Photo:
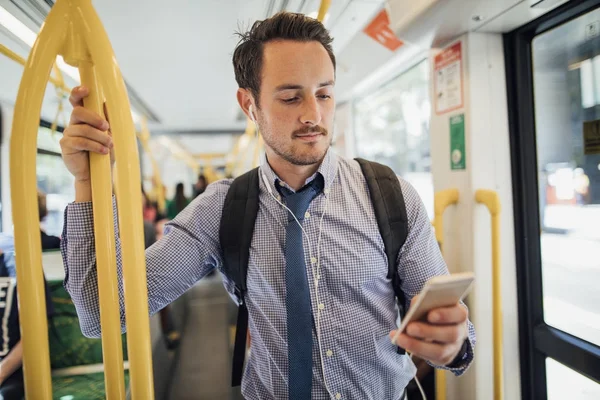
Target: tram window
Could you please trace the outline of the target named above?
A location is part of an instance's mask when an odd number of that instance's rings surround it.
[[[429,73],[428,61],[425,60],[388,83],[374,93],[355,101],[355,127],[356,147],[358,156],[384,163],[413,185],[425,204],[429,217],[433,219],[433,204],[434,194],[431,167],[429,126],[430,118]]]
[[[560,363],[550,358],[546,358],[546,362],[547,384],[548,400],[561,400],[566,399],[589,400],[595,400],[600,399],[600,384],[593,381]]]
[[[65,167],[60,154],[60,149],[59,140],[63,134],[57,132],[52,135],[50,130],[41,126],[38,135],[38,150],[36,166],[37,184],[39,189],[46,193],[47,197],[47,202],[48,214],[42,223],[42,228],[49,235],[56,236],[60,236],[62,232],[63,224],[64,211],[68,203],[74,200],[75,196],[74,189],[74,179]]]
[[[600,10],[596,10],[555,28],[535,38],[532,43],[538,178],[538,189],[540,196],[541,245],[544,319],[547,324],[600,346],[600,293],[597,289],[600,273],[600,136],[593,139],[589,124],[596,130],[600,124],[600,37],[590,34],[588,27],[600,19]],[[562,378],[552,379],[548,372],[549,385],[558,385]],[[600,398],[596,390],[594,398]]]

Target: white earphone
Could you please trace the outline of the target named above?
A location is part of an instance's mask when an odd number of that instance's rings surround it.
[[[273,196],[272,189],[269,183],[268,179],[264,173],[260,174],[262,175],[263,181],[270,195]]]
[[[251,120],[256,124],[256,120],[253,113],[253,107],[251,104],[249,107],[249,112]]]

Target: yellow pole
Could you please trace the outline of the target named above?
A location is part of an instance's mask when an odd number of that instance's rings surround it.
[[[90,163],[94,224],[94,230],[96,249],[102,249],[96,252],[99,299],[101,305],[100,309],[103,359],[105,367],[105,379],[106,395],[108,399],[125,399],[122,344],[121,337],[118,290],[118,282],[116,266],[116,250],[114,232],[114,222],[112,206],[112,186],[110,157],[90,152]],[[85,107],[103,116],[103,98],[100,85],[97,80],[93,64],[89,61],[79,61],[79,70],[82,84],[90,89],[90,94],[84,101]]]
[[[132,400],[150,400],[154,399],[152,364],[150,340],[146,268],[143,235],[143,225],[140,193],[141,181],[135,131],[126,90],[120,70],[114,59],[114,52],[100,20],[92,6],[90,0],[71,0],[74,9],[85,23],[80,24],[81,31],[89,50],[105,95],[108,100],[107,107],[113,134],[114,150],[117,164],[116,175],[116,193],[120,210],[118,214],[120,231],[122,255],[128,349],[130,367]]]
[[[65,38],[67,27],[62,18],[68,11],[67,3],[58,1],[51,10],[26,62],[15,105],[12,135],[10,143],[10,163],[11,197],[14,226],[17,279],[19,286],[19,301],[25,393],[26,398],[44,400],[52,399],[48,337],[44,282],[41,255],[41,245],[39,219],[37,205],[36,163],[37,147],[37,137],[43,97],[53,64]]]
[[[489,190],[476,190],[475,197],[476,202],[486,205],[491,215],[492,243],[492,275],[493,317],[493,343],[494,365],[494,400],[503,400],[504,379],[503,362],[503,324],[502,313],[501,290],[500,238],[500,220],[501,206],[499,197],[496,192]]]
[[[436,239],[440,246],[440,250],[443,252],[444,235],[443,228],[443,215],[446,208],[451,205],[458,203],[459,197],[459,193],[457,189],[447,189],[436,193],[434,197],[434,223]],[[436,400],[446,400],[446,375],[445,371],[436,369],[435,374],[435,378]]]
[[[27,61],[23,58],[5,46],[0,43],[0,54],[4,54],[4,55],[23,66],[27,66]],[[60,88],[66,92],[70,92],[70,88],[66,87],[62,79],[50,76],[46,81],[50,81],[56,88]]]
[[[322,0],[320,6],[317,18],[319,21],[323,22],[331,3],[331,0]]]
[[[151,162],[153,171],[153,185],[155,189],[159,212],[164,212],[166,207],[165,206],[165,200],[164,193],[162,189],[163,184],[161,179],[160,170],[156,161],[152,154],[149,144],[150,133],[149,131],[146,117],[143,117],[141,123],[141,132],[137,135],[147,156],[148,156]]]

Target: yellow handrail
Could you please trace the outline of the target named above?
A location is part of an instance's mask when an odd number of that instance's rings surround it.
[[[320,6],[317,18],[320,22],[323,22],[331,3],[331,0],[322,0],[320,4]]]
[[[102,94],[106,95],[117,164],[115,190],[120,210],[119,221],[122,252],[132,399],[154,399],[151,356],[141,202],[139,164],[134,127],[125,86],[107,35],[89,0],[56,0],[38,36],[26,63],[15,107],[10,153],[11,192],[15,225],[15,239],[17,274],[20,290],[19,301],[23,347],[23,363],[26,398],[49,400],[52,396],[46,314],[36,193],[36,153],[37,133],[44,91],[57,55],[61,52],[69,64],[79,67],[83,83],[90,88],[91,93],[84,106],[101,112]],[[124,399],[124,383],[122,379],[122,354],[119,361],[121,337],[114,262],[110,164],[108,156],[90,156],[95,233],[104,359],[107,364],[105,378],[108,399]]]
[[[22,57],[5,46],[0,43],[0,54],[3,54],[9,58],[23,66],[27,66],[27,61]],[[57,78],[51,76],[46,80],[51,82],[57,89],[63,90],[68,93],[71,89],[64,84],[64,81],[61,75]],[[55,71],[59,70],[57,68]]]
[[[493,343],[494,365],[494,399],[499,400],[503,399],[504,383],[503,358],[503,330],[502,313],[501,290],[500,238],[500,220],[501,206],[499,197],[496,192],[489,190],[476,190],[475,197],[476,202],[486,205],[491,215],[492,245],[492,281],[493,311]]]
[[[444,212],[448,206],[458,203],[459,197],[459,191],[456,189],[448,189],[437,192],[434,197],[434,223],[436,239],[443,254],[444,233],[443,230],[443,216]],[[446,400],[446,374],[444,370],[435,370],[435,378],[436,400]]]
[[[146,117],[142,117],[141,124],[141,130],[136,134],[141,144],[144,151],[150,160],[151,162],[153,173],[153,184],[156,195],[156,198],[158,206],[158,211],[163,212],[166,210],[166,204],[160,171],[158,164],[152,154],[149,143],[150,135],[150,131],[149,131]]]

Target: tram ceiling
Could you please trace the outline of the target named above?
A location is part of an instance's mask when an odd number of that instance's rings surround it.
[[[283,10],[316,15],[321,0],[207,0],[197,1],[175,0],[168,2],[160,0],[92,0],[109,36],[124,77],[146,108],[155,114],[157,122],[149,121],[150,131],[197,133],[229,131],[245,131],[246,118],[239,118],[239,107],[235,99],[236,84],[231,63],[231,56],[238,39],[234,32],[248,28],[252,22]],[[384,6],[384,0],[337,0],[332,2],[325,24],[334,36],[334,50],[339,54],[351,40]],[[53,0],[0,0],[0,6],[4,7],[36,33]],[[20,81],[20,75],[14,79]]]

